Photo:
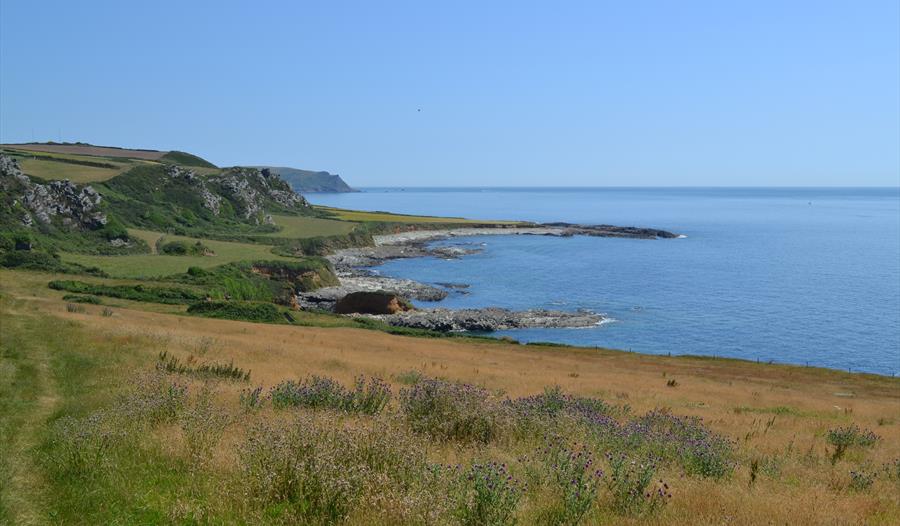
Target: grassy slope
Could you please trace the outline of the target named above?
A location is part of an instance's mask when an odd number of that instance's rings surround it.
[[[325,374],[346,382],[361,373],[389,378],[397,392],[404,374],[412,370],[500,389],[513,396],[536,393],[549,384],[559,384],[569,391],[630,405],[637,411],[669,406],[675,413],[702,416],[715,430],[735,439],[739,461],[734,475],[721,481],[679,477],[677,470],[662,475],[673,484],[673,501],[661,514],[634,523],[683,524],[719,524],[727,517],[730,524],[894,524],[900,510],[900,495],[894,482],[881,478],[866,492],[847,488],[849,469],[875,468],[900,456],[900,380],[812,368],[758,364],[731,360],[646,356],[621,352],[400,337],[356,329],[282,326],[192,318],[118,307],[113,318],[98,315],[102,307],[87,305],[85,314],[67,313],[58,292],[34,287],[35,274],[3,271],[0,290],[4,323],[0,409],[0,433],[10,447],[0,461],[2,479],[16,482],[0,487],[0,519],[15,523],[50,522],[48,513],[56,513],[56,521],[76,523],[165,523],[174,508],[193,505],[211,513],[211,522],[232,521],[234,508],[222,499],[235,459],[225,452],[243,435],[243,423],[230,427],[216,460],[215,473],[206,490],[187,490],[192,475],[184,464],[178,428],[166,428],[142,440],[143,446],[118,459],[123,465],[93,481],[58,479],[42,469],[38,446],[46,439],[46,422],[64,414],[78,415],[112,401],[115,386],[163,349],[182,357],[199,354],[252,370],[252,385],[270,386],[281,380],[311,373]],[[872,429],[883,438],[874,448],[853,450],[833,467],[827,460],[826,430],[852,423]],[[435,443],[432,456],[443,462],[461,462],[473,456],[516,459],[502,444],[473,449]],[[752,489],[748,485],[751,459],[778,462],[778,474],[761,474]],[[240,384],[221,384],[221,400],[234,409]],[[669,379],[677,379],[677,388],[665,385]]]
[[[57,180],[68,179],[79,184],[102,181],[106,180],[121,174],[133,167],[135,163],[145,161],[128,160],[124,159],[48,152],[34,152],[26,150],[3,148],[19,161],[20,166],[24,173],[47,180]],[[78,163],[85,163],[100,164],[106,166],[92,166]]]

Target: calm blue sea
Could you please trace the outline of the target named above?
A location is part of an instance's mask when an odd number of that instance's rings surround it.
[[[684,239],[647,241],[581,237],[489,236],[449,240],[441,242],[482,244],[484,252],[457,260],[417,259],[391,261],[378,269],[384,274],[431,282],[471,283],[468,295],[456,294],[440,303],[447,307],[501,306],[511,308],[589,309],[611,316],[614,321],[589,329],[544,329],[505,332],[521,341],[549,341],[632,350],[641,353],[714,355],[783,363],[805,364],[886,374],[900,374],[900,189],[805,188],[733,189],[708,188],[422,189],[371,188],[355,194],[311,194],[314,203],[347,208],[462,217],[646,226],[666,229],[688,236]]]

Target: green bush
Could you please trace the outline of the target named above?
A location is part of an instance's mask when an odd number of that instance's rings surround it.
[[[207,296],[203,293],[183,288],[137,285],[102,285],[92,284],[80,281],[66,280],[53,280],[48,285],[51,289],[67,291],[73,293],[112,297],[137,301],[171,304],[183,304],[202,300]]]
[[[284,321],[284,317],[276,306],[270,303],[239,301],[211,301],[195,303],[189,306],[187,312],[191,314],[207,317],[258,322],[275,322]]]

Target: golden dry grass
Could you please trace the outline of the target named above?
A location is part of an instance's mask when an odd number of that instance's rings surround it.
[[[348,383],[357,374],[378,375],[393,383],[395,392],[403,386],[396,377],[413,369],[431,375],[480,384],[516,396],[538,393],[546,386],[557,384],[569,391],[631,405],[637,413],[659,407],[671,408],[674,413],[700,416],[715,430],[737,442],[738,465],[732,478],[721,481],[682,477],[673,472],[665,473],[676,493],[671,505],[659,515],[640,523],[670,524],[896,524],[900,515],[900,487],[882,476],[868,492],[850,491],[848,471],[862,466],[874,469],[900,456],[900,379],[812,368],[759,364],[732,360],[652,356],[610,351],[405,337],[358,329],[281,326],[197,318],[119,307],[111,318],[98,315],[102,307],[87,305],[85,314],[67,313],[59,292],[35,288],[27,282],[43,280],[41,275],[5,271],[0,274],[2,293],[25,299],[28,304],[55,317],[86,324],[97,341],[143,341],[147,364],[163,349],[182,357],[203,352],[205,360],[230,361],[252,372],[251,383],[268,387],[282,380],[312,373],[328,375]],[[828,429],[853,423],[871,429],[883,438],[873,449],[855,449],[834,466],[830,466],[825,435]],[[760,475],[754,487],[749,486],[749,461],[754,458],[779,463],[778,476]],[[466,453],[453,448],[438,449],[435,453],[451,459]],[[223,396],[233,402],[241,385],[224,386]],[[677,387],[666,386],[669,379],[677,379]]]

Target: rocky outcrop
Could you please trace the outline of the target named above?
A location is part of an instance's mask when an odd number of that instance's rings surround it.
[[[407,302],[395,294],[380,291],[376,292],[355,292],[347,295],[337,301],[334,307],[334,312],[341,314],[362,314],[389,315],[401,312],[412,310],[412,306]]]
[[[308,202],[301,196],[293,191],[287,183],[267,169],[260,170],[253,168],[232,168],[219,175],[210,177],[210,181],[217,183],[237,206],[239,214],[245,219],[250,221],[272,223],[271,217],[264,214],[264,210],[271,203],[283,208],[290,209],[309,206]]]
[[[540,310],[514,311],[498,308],[485,308],[483,309],[418,309],[391,314],[371,315],[367,316],[395,326],[432,330],[441,332],[460,331],[487,332],[502,330],[528,328],[574,328],[595,326],[605,319],[599,314],[585,311],[571,312]]]
[[[0,188],[11,196],[15,204],[21,205],[21,224],[30,228],[36,221],[48,225],[56,223],[67,228],[90,229],[100,228],[107,223],[107,215],[100,209],[101,197],[91,186],[77,185],[67,180],[50,182],[46,184],[36,183],[22,173],[17,161],[9,156],[0,154]]]

